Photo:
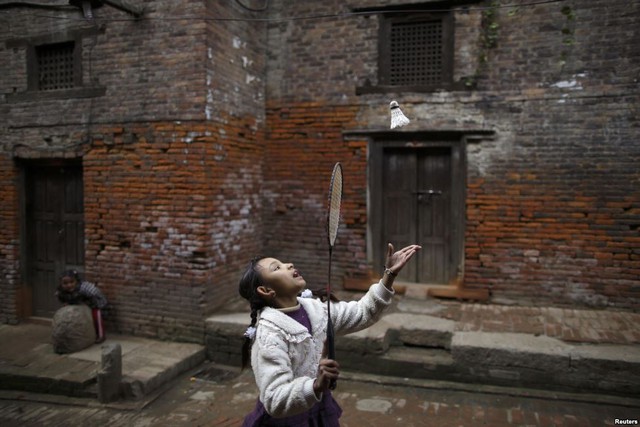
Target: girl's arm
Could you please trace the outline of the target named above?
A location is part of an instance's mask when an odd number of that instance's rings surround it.
[[[106,308],[107,302],[106,298],[96,285],[85,281],[81,283],[80,292],[84,298],[85,298],[89,301],[91,306],[100,309]]]
[[[389,306],[394,296],[394,292],[386,288],[383,284],[383,278],[381,281],[372,285],[369,290],[361,299],[357,301],[333,303],[331,307],[331,318],[335,332],[342,335],[358,331],[370,326],[379,320],[384,309]]]

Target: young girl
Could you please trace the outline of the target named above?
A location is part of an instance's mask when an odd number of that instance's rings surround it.
[[[339,419],[342,411],[331,395],[330,384],[339,377],[339,364],[334,360],[325,358],[324,353],[328,317],[326,303],[310,298],[299,298],[307,283],[292,264],[282,262],[274,258],[263,257],[252,260],[239,283],[239,294],[249,301],[251,309],[251,325],[245,334],[245,344],[243,348],[243,368],[248,365],[249,351],[253,370],[260,396],[254,411],[245,418],[243,427],[256,426],[339,426]],[[375,323],[380,317],[383,309],[391,303],[394,293],[392,285],[396,275],[421,247],[413,244],[394,253],[393,245],[388,244],[384,275],[359,301],[331,303],[331,319],[336,333],[345,334],[361,330]]]
[[[87,304],[92,310],[93,321],[96,332],[96,343],[102,343],[105,339],[105,335],[103,326],[101,310],[105,308],[107,304],[107,300],[101,291],[93,284],[87,281],[83,281],[77,271],[73,270],[66,270],[61,276],[59,285],[56,294],[60,302],[64,304]]]

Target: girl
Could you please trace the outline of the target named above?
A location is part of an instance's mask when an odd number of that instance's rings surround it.
[[[274,258],[265,257],[253,259],[239,282],[239,294],[249,301],[251,309],[251,325],[245,334],[245,343],[243,347],[243,368],[247,367],[250,353],[251,363],[260,395],[254,411],[245,418],[243,426],[339,426],[339,418],[342,411],[331,395],[330,384],[339,377],[339,364],[334,360],[325,358],[324,351],[328,316],[326,304],[316,299],[299,298],[307,283],[292,264],[282,262]],[[394,295],[392,284],[396,275],[421,247],[413,244],[395,252],[392,245],[388,244],[384,275],[359,301],[333,303],[331,307],[331,319],[336,333],[346,334],[366,328],[379,319],[383,309],[389,305]]]
[[[105,335],[103,326],[101,310],[105,308],[107,304],[107,300],[101,291],[93,284],[87,281],[83,281],[77,271],[73,270],[66,270],[61,276],[59,285],[56,294],[60,302],[65,305],[70,304],[87,304],[92,310],[93,321],[96,332],[96,343],[102,343],[105,339]]]

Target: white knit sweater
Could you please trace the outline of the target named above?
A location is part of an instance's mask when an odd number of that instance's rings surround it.
[[[304,412],[312,407],[318,401],[313,390],[313,386],[326,337],[327,317],[327,305],[319,300],[307,298],[297,299],[305,309],[310,319],[312,336],[305,327],[281,311],[268,307],[263,309],[258,320],[256,335],[252,347],[251,361],[254,374],[260,393],[260,399],[268,413],[274,417],[282,417]],[[367,293],[358,301],[333,303],[331,307],[331,316],[336,334],[346,334],[366,328],[377,321],[386,307],[391,303],[394,294],[380,282],[372,285]]]

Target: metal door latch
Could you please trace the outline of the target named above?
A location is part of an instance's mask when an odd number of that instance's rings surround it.
[[[429,202],[433,196],[438,196],[442,194],[442,190],[436,190],[430,189],[428,190],[420,190],[412,192],[412,194],[416,194],[418,197],[418,201],[421,202],[425,201]]]

